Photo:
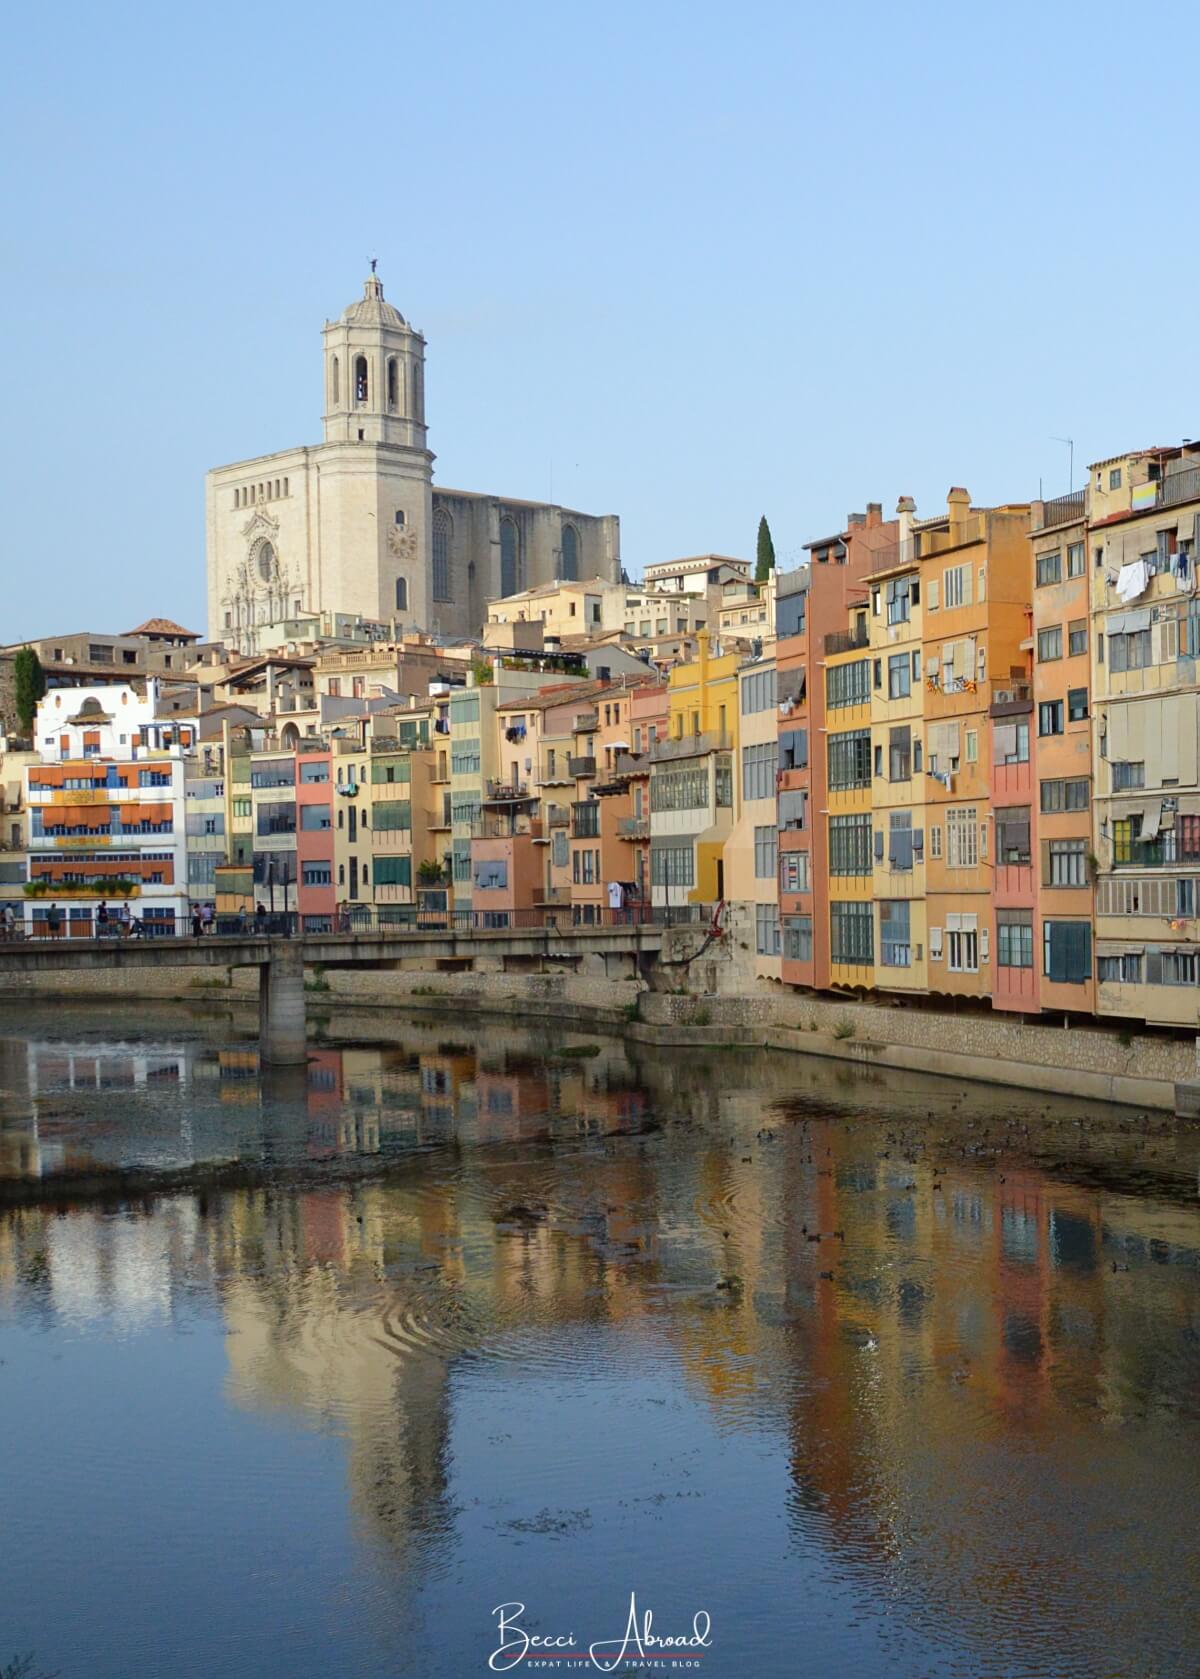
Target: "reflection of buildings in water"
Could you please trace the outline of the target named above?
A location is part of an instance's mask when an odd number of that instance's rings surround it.
[[[257,1255],[256,1272],[232,1276],[221,1290],[228,1332],[229,1395],[246,1409],[280,1409],[345,1435],[349,1447],[348,1472],[355,1507],[376,1536],[405,1561],[414,1544],[432,1542],[451,1526],[448,1498],[448,1370],[453,1354],[419,1333],[425,1291],[401,1282],[381,1285],[377,1279],[387,1253],[412,1252],[421,1218],[391,1220],[388,1193],[374,1186],[357,1197],[334,1191],[294,1196],[294,1215],[281,1220],[269,1204],[243,1209],[242,1250]],[[416,1320],[418,1333],[406,1338],[405,1326]]]
[[[142,1046],[35,1039],[0,1044],[3,1096],[0,1115],[0,1176],[40,1177],[98,1161],[114,1165],[120,1159],[127,1134],[124,1126],[125,1110],[94,1098],[126,1095],[137,1100],[139,1146],[152,1153],[190,1158],[187,1111],[178,1101],[161,1104],[157,1099],[159,1092],[183,1093],[189,1085],[189,1051],[170,1045]]]

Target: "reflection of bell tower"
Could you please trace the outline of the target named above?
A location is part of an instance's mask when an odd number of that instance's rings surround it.
[[[424,376],[424,335],[412,328],[393,305],[386,301],[373,264],[361,300],[351,304],[336,322],[327,322],[324,328],[325,386],[324,438],[326,442],[361,442],[425,449]]]

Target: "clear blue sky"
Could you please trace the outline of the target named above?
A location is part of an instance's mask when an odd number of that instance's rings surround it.
[[[1197,6],[1005,5],[611,3],[197,6],[168,6],[23,6],[8,15],[0,100],[7,183],[0,268],[7,331],[0,640],[84,628],[119,631],[154,613],[203,629],[203,480],[208,466],[320,438],[320,324],[358,294],[374,254],[388,295],[427,334],[430,435],[441,483],[620,513],[626,566],[709,549],[749,555],[764,510],[784,560],[867,502],[912,493],[928,515],[959,482],[981,503],[1066,490],[1068,434],[1081,462],[1198,432]]]

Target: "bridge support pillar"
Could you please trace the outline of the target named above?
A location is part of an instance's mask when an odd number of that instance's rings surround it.
[[[265,1064],[275,1066],[303,1064],[306,1060],[306,1031],[303,952],[299,942],[282,941],[273,947],[271,960],[260,965],[260,1060]]]

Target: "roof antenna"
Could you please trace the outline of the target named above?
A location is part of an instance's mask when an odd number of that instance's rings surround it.
[[[377,258],[373,256],[370,260],[370,265],[372,274],[375,275],[377,264]]]

